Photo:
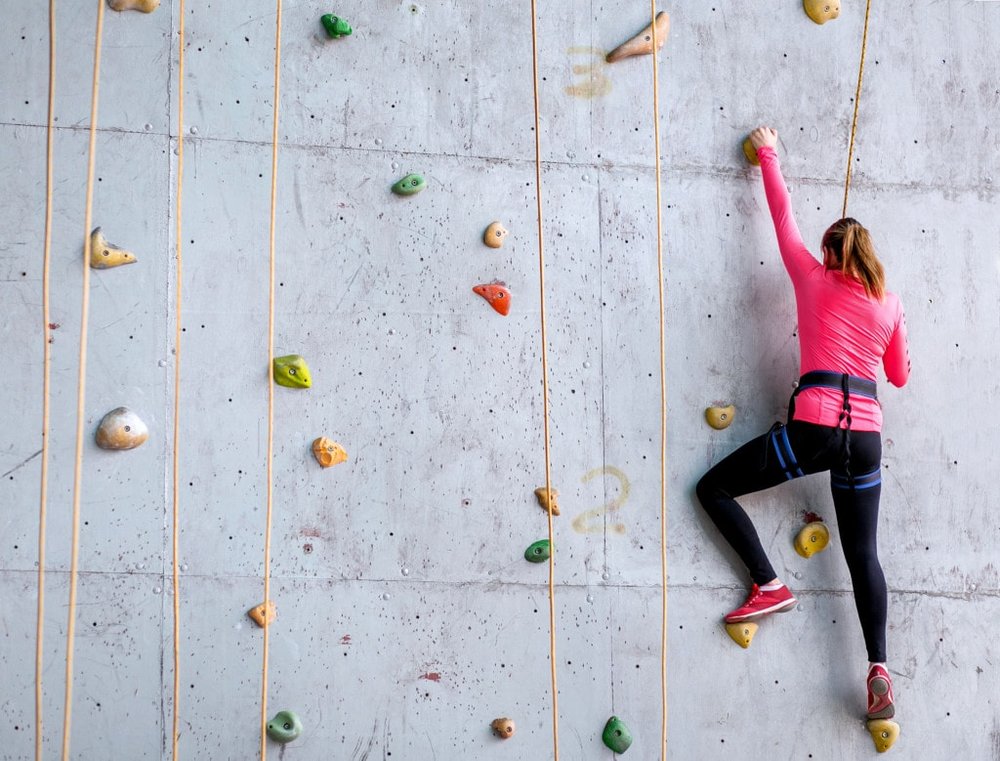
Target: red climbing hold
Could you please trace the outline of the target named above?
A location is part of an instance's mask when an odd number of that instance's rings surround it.
[[[494,283],[477,285],[473,287],[473,291],[488,301],[491,306],[501,315],[506,316],[509,314],[511,301],[511,294],[504,283],[496,281]]]

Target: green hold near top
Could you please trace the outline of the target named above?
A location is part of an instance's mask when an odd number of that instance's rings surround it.
[[[620,754],[625,752],[631,746],[633,739],[631,732],[623,722],[617,716],[612,716],[608,721],[604,729],[602,737],[604,744],[613,751]]]
[[[304,358],[296,354],[273,358],[273,376],[276,383],[282,386],[293,388],[311,388],[311,374]]]
[[[292,711],[279,711],[268,723],[266,729],[267,735],[273,740],[279,743],[284,744],[292,741],[299,737],[303,729],[302,723],[298,716]]]
[[[538,563],[546,561],[550,558],[551,552],[551,547],[548,539],[544,539],[532,543],[525,551],[524,556],[527,561],[534,563]]]
[[[353,30],[346,20],[332,14],[326,14],[321,17],[321,22],[329,37],[335,39],[351,35]]]
[[[394,194],[407,196],[413,195],[423,190],[426,186],[426,180],[419,174],[409,174],[404,177],[393,184],[391,189]]]

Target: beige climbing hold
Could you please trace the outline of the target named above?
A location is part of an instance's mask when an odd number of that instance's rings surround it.
[[[134,254],[109,242],[103,235],[100,227],[96,227],[91,234],[90,267],[96,269],[106,269],[136,262],[137,260]]]
[[[145,13],[152,13],[160,4],[160,0],[108,0],[109,7],[116,11],[136,10]]]
[[[493,248],[498,248],[502,247],[504,240],[508,234],[508,232],[499,221],[494,221],[486,228],[483,239],[486,246]]]
[[[516,730],[515,722],[508,718],[505,717],[496,719],[491,722],[491,728],[495,734],[503,739],[508,739],[513,736]]]
[[[803,0],[803,6],[806,13],[815,23],[821,25],[830,20],[836,19],[840,13],[840,0]]]
[[[827,547],[830,539],[830,533],[824,522],[814,521],[805,525],[798,533],[794,542],[795,549],[798,554],[807,559],[813,555],[822,551]]]
[[[760,161],[756,150],[753,146],[749,136],[744,141],[742,146],[745,157],[749,163],[755,166],[760,166]]]
[[[717,430],[721,430],[727,428],[733,421],[735,414],[735,406],[731,405],[725,407],[717,406],[710,407],[705,410],[706,420],[711,427]]]
[[[884,753],[892,747],[898,738],[900,733],[900,728],[897,722],[885,719],[867,720],[867,727],[872,737],[877,752]]]
[[[136,448],[145,442],[148,438],[148,428],[138,415],[125,407],[120,407],[112,410],[103,417],[96,432],[95,438],[97,445],[103,449],[114,450],[127,450]]]
[[[273,601],[268,601],[265,614],[265,604],[263,603],[250,609],[248,612],[249,617],[261,628],[265,627],[274,621],[276,617],[276,608]]]
[[[733,640],[735,642],[745,649],[749,648],[753,638],[758,629],[758,624],[754,622],[739,622],[725,624],[726,631]]]
[[[556,516],[560,515],[560,510],[558,502],[559,495],[558,490],[554,489],[550,492],[543,486],[535,489],[534,492],[540,506],[544,510],[549,511]]]
[[[328,468],[332,466],[346,461],[348,457],[346,450],[338,443],[326,437],[320,437],[315,439],[312,445],[312,450],[315,458],[320,465],[324,468]]]
[[[645,27],[641,32],[606,55],[606,62],[611,63],[633,56],[645,55],[653,53],[653,23]],[[662,11],[655,16],[656,38],[656,50],[662,48],[666,41],[669,34],[670,24],[670,18],[668,12]]]

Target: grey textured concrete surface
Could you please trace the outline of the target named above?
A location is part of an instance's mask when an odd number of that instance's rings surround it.
[[[315,376],[310,391],[277,389],[272,570],[278,617],[271,630],[269,707],[297,710],[307,729],[301,739],[268,755],[301,759],[526,759],[552,756],[546,567],[524,563],[522,550],[547,530],[531,490],[544,482],[531,90],[530,16],[527,3],[352,1],[335,8],[285,3],[279,165],[276,352],[304,354]],[[844,1],[840,19],[818,27],[796,3],[683,2],[673,3],[670,39],[660,56],[669,398],[669,759],[858,759],[876,755],[863,724],[865,655],[840,546],[805,562],[790,543],[807,509],[835,523],[826,480],[815,476],[744,500],[778,569],[802,601],[796,612],[765,623],[747,652],[728,640],[719,617],[743,598],[745,577],[692,498],[693,483],[713,463],[782,416],[798,369],[794,303],[775,245],[759,180],[739,151],[744,134],[762,121],[779,128],[783,165],[804,236],[815,245],[840,208],[864,7]],[[890,588],[889,646],[903,736],[889,754],[898,758],[1000,760],[996,459],[1000,309],[1000,216],[996,212],[1000,146],[1000,2],[910,0],[873,7],[850,212],[869,225],[908,316],[914,372],[906,389],[880,388],[885,417],[880,551]],[[660,564],[656,230],[649,58],[604,65],[603,54],[647,23],[647,5],[597,2],[542,7],[539,25],[553,469],[564,512],[556,521],[556,594],[561,758],[611,758],[599,735],[610,714],[621,716],[637,736],[628,758],[659,759]],[[72,758],[168,759],[172,705],[170,515],[178,7],[167,2],[152,15],[107,13],[102,68],[94,223],[139,258],[138,264],[92,273]],[[267,254],[274,9],[188,3],[181,432],[181,758],[256,758],[262,635],[244,613],[262,598],[267,382]],[[0,210],[0,343],[7,364],[0,420],[0,760],[33,759],[33,700],[42,360],[41,298],[47,62],[46,7],[26,3],[0,29],[0,163],[8,190]],[[44,669],[46,758],[56,758],[62,722],[82,242],[94,3],[60,4],[52,280],[52,412]],[[150,427],[150,441],[133,452],[102,452],[89,437],[105,412],[121,404],[135,409]],[[503,320],[470,290],[495,277],[511,285],[513,312]],[[308,449],[320,434],[344,443],[349,462],[321,471]],[[719,400],[737,405],[736,422],[721,433],[704,425],[703,408]],[[411,170],[425,174],[429,188],[412,199],[390,195],[389,185]],[[317,18],[332,9],[354,24],[353,37],[325,40]],[[512,232],[502,250],[482,246],[481,231],[496,218]],[[504,714],[518,722],[510,742],[490,737],[489,721]]]

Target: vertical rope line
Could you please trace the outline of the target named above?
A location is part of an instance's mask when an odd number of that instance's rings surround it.
[[[43,658],[45,559],[45,546],[47,519],[48,468],[50,413],[50,380],[51,370],[49,281],[50,274],[53,190],[54,104],[56,56],[55,0],[49,0],[49,58],[48,111],[46,141],[46,201],[44,231],[42,289],[43,359],[42,442],[39,507],[38,562],[35,676],[35,761],[41,761],[43,742],[43,691],[42,686]]]
[[[655,0],[650,0],[653,46],[652,59],[653,87],[653,117],[655,158],[656,210],[659,322],[660,402],[661,451],[660,496],[662,598],[661,643],[661,693],[662,709],[661,732],[661,758],[666,761],[667,749],[668,706],[667,699],[667,642],[668,608],[667,503],[666,449],[667,445],[667,397],[666,374],[665,302],[661,170],[661,155],[658,64],[657,57],[658,50]]]
[[[864,68],[871,7],[871,0],[867,0],[857,82],[854,103],[853,115],[850,134],[842,213],[842,218],[847,216],[848,198],[852,175],[853,153],[854,149]]]
[[[268,381],[268,417],[266,477],[266,518],[264,560],[264,611],[262,674],[260,749],[261,761],[266,760],[266,741],[269,637],[270,625],[267,621],[267,613],[270,603],[270,554],[273,499],[273,441],[275,384],[273,378],[275,295],[275,244],[277,181],[278,135],[280,89],[281,33],[282,0],[276,0],[276,19],[275,42],[271,181],[269,247]]]
[[[537,0],[531,0],[532,61],[533,83],[535,168],[538,247],[540,303],[540,330],[543,397],[543,426],[546,494],[551,498],[551,469],[549,415],[549,399],[544,254],[541,167],[539,89],[537,26]],[[555,561],[554,525],[552,511],[548,510],[548,534],[550,547],[548,584],[550,644],[550,662],[552,697],[552,721],[554,761],[559,760],[558,725],[558,697],[556,659],[556,626],[554,581]]]
[[[72,507],[72,523],[70,581],[68,609],[63,731],[62,746],[62,761],[69,761],[72,701],[74,646],[79,549],[80,497],[82,475],[83,441],[89,300],[91,240],[90,234],[92,221],[97,119],[99,95],[99,77],[105,0],[97,0],[97,16],[95,38],[86,187],[84,246],[82,266],[82,294],[78,373],[76,441]]]
[[[184,155],[184,102],[185,0],[179,0],[178,57],[178,114],[177,121],[178,149],[176,191],[175,245],[176,249],[176,286],[175,299],[173,430],[172,455],[172,566],[173,618],[173,708],[171,745],[173,761],[177,761],[179,737],[180,663],[179,538],[179,448],[182,308],[183,274],[182,202]]]

